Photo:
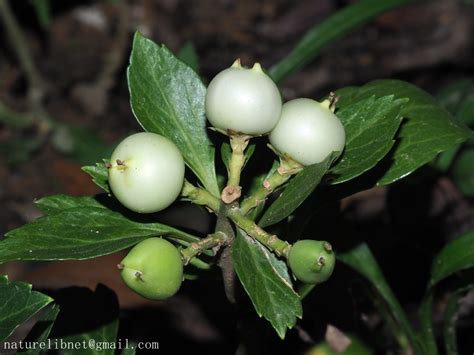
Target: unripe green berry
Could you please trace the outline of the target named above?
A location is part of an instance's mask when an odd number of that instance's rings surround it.
[[[306,240],[301,240],[294,243],[289,252],[288,261],[290,268],[297,279],[305,283],[312,284],[318,284],[327,280],[332,274],[335,264],[335,255],[330,244],[326,241]]]
[[[112,155],[108,171],[109,185],[114,196],[126,207],[133,211],[141,213],[152,213],[165,209],[174,202],[179,195],[183,186],[185,169],[183,157],[175,144],[168,139],[158,134],[142,132],[127,137],[117,146]]]
[[[177,248],[165,239],[153,237],[145,240],[134,246],[118,266],[123,280],[128,287],[137,293],[146,298],[154,300],[164,300],[174,295],[180,288],[183,278],[183,265],[181,255]]]
[[[314,100],[305,98],[299,98],[288,102],[283,105],[282,113],[279,122],[269,135],[271,145],[279,152],[288,156],[299,163],[306,166],[322,162],[328,155],[334,151],[342,152],[345,145],[345,133],[344,128],[340,120],[332,111],[328,105],[322,104]]]
[[[231,67],[220,72],[209,84],[206,95],[205,104],[207,118],[214,127],[225,132],[231,131],[249,135],[262,135],[272,130],[279,120],[282,106],[281,97],[278,88],[269,76],[265,74],[261,68],[260,64],[256,63],[252,69],[243,68],[238,59]]]

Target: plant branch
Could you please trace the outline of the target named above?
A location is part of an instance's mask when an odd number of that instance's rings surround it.
[[[201,188],[196,187],[187,181],[185,181],[182,192],[182,196],[188,199],[193,203],[205,206],[217,215],[217,221],[215,231],[215,235],[219,234],[224,235],[226,239],[223,242],[224,247],[219,256],[218,264],[222,271],[225,294],[230,303],[235,303],[235,274],[232,261],[230,244],[231,245],[235,237],[233,229],[227,217],[227,211],[229,207],[225,204],[221,204],[220,200],[206,190]]]
[[[225,294],[230,303],[236,303],[236,292],[235,287],[236,283],[236,279],[231,252],[231,246],[235,238],[234,230],[229,220],[226,215],[227,213],[228,206],[222,203],[217,214],[217,220],[215,230],[216,233],[221,232],[225,234],[227,238],[226,244],[219,255],[218,266],[221,268]]]
[[[279,256],[288,257],[288,254],[291,248],[291,244],[278,238],[276,235],[272,235],[267,232],[257,225],[250,219],[243,215],[239,208],[234,206],[227,209],[227,216],[239,227],[243,230],[249,235],[261,243],[272,251]]]
[[[217,214],[219,210],[220,202],[217,198],[206,190],[195,186],[190,183],[186,180],[185,181],[181,192],[181,196],[189,199],[192,203],[205,206],[209,208],[212,211]]]
[[[199,255],[205,250],[221,246],[226,242],[227,236],[222,232],[218,232],[208,235],[207,237],[197,242],[193,242],[186,248],[181,250],[184,265],[187,265],[194,257]]]
[[[260,187],[250,196],[244,199],[241,205],[241,210],[242,214],[246,215],[253,209],[264,203],[269,196],[279,187],[286,183],[291,177],[301,171],[303,167],[298,163],[288,157],[284,156],[280,160],[280,165],[269,177],[265,179]]]

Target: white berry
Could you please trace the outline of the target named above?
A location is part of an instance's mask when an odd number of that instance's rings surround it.
[[[183,185],[185,168],[183,158],[179,150],[173,142],[159,134],[142,132],[126,137],[116,148],[111,157],[108,177],[112,193],[124,206],[133,211],[141,213],[151,213],[165,209],[174,202],[179,195]]]
[[[214,127],[225,132],[229,131],[251,135],[262,135],[272,130],[279,120],[282,106],[279,90],[271,78],[262,71],[260,64],[256,63],[252,69],[243,68],[238,59],[231,67],[220,72],[211,82],[207,90],[205,105],[207,118]]]
[[[273,147],[282,154],[286,154],[294,160],[301,164],[306,166],[322,162],[331,152],[335,151],[342,152],[345,144],[345,133],[343,125],[337,116],[329,109],[328,105],[324,105],[314,100],[305,98],[298,98],[290,101],[284,104],[279,122],[270,134],[269,138]]]

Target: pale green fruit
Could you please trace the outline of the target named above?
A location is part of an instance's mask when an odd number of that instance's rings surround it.
[[[318,284],[327,280],[332,274],[335,264],[336,258],[331,246],[328,242],[324,241],[310,240],[299,240],[291,248],[288,257],[288,263],[293,273],[297,279],[305,283],[314,284]]]
[[[185,169],[183,157],[175,144],[166,138],[157,134],[142,132],[127,137],[117,146],[112,155],[108,172],[109,183],[112,193],[124,206],[133,211],[141,213],[151,213],[165,209],[174,202],[179,195],[183,186]]]
[[[290,101],[284,104],[279,122],[270,134],[269,139],[273,147],[282,154],[286,154],[291,158],[301,164],[306,166],[322,162],[328,155],[334,151],[342,152],[345,145],[345,133],[343,125],[337,116],[326,106],[314,100],[305,98],[298,98]]]
[[[164,300],[174,295],[180,288],[183,278],[183,265],[181,255],[177,248],[172,244],[166,240],[161,238],[149,238],[135,245],[121,262],[118,266],[123,280],[128,287],[137,293],[146,298],[154,300]]]
[[[252,69],[243,68],[238,60],[231,67],[220,72],[210,83],[207,90],[205,102],[206,115],[212,126],[224,132],[231,131],[251,135],[260,135],[270,132],[277,123],[280,116],[282,104],[279,90],[271,78],[262,71],[260,64],[256,63]]]

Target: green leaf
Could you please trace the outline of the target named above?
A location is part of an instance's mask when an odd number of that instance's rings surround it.
[[[260,226],[265,227],[276,223],[282,220],[288,216],[300,206],[303,202],[315,189],[323,177],[327,172],[333,161],[339,156],[339,152],[334,152],[327,157],[323,162],[306,167],[293,178],[290,181],[285,189],[271,206],[266,211],[259,222]]]
[[[198,240],[197,238],[172,227],[157,223],[140,223],[132,221],[118,213],[101,207],[74,207],[58,213],[39,218],[33,222],[11,231],[6,234],[6,238],[0,241],[0,263],[16,260],[64,260],[71,259],[78,260],[92,258],[113,253],[131,246],[149,237],[169,235],[190,242]]]
[[[404,311],[387,283],[379,266],[368,246],[364,242],[356,247],[346,252],[337,254],[338,260],[346,264],[366,278],[372,285],[388,307],[393,317],[409,339],[415,353],[422,353],[420,351],[421,347],[409,322]]]
[[[397,135],[397,142],[391,154],[391,165],[379,181],[378,185],[385,185],[401,179],[432,160],[438,153],[453,148],[473,135],[467,128],[457,123],[448,112],[437,104],[433,97],[417,87],[409,83],[397,80],[377,80],[358,88],[352,88],[339,91],[341,107],[350,105],[373,96],[378,97],[393,95],[395,99],[406,98],[410,100],[402,107],[401,114],[405,118]]]
[[[421,330],[420,338],[425,346],[426,353],[434,353],[436,350],[436,341],[433,330],[432,312],[435,287],[437,283],[459,271],[474,267],[474,230],[473,230],[448,243],[437,255],[434,259],[431,270],[431,278],[428,285],[428,289],[420,308]]]
[[[419,309],[420,325],[419,333],[417,337],[423,349],[423,354],[438,355],[438,350],[434,333],[432,320],[432,316],[433,300],[434,296],[431,288],[422,301]]]
[[[80,207],[86,207],[107,208],[95,198],[90,196],[73,196],[60,194],[58,195],[54,195],[41,198],[35,201],[36,206],[45,214],[49,215],[56,214],[68,209]]]
[[[377,99],[373,96],[349,105],[341,105],[336,113],[344,125],[346,136],[346,144],[341,158],[331,170],[335,177],[332,183],[339,183],[347,181],[356,177],[367,171],[376,165],[390,150],[395,142],[394,137],[400,125],[402,118],[400,111],[402,104],[406,104],[408,100],[404,99],[395,100],[393,95],[381,97]]]
[[[195,48],[192,42],[191,41],[187,41],[180,49],[178,53],[177,54],[177,58],[183,62],[185,64],[191,68],[197,73],[199,72],[199,58]]]
[[[319,24],[316,25],[309,30],[290,53],[278,63],[270,68],[270,73],[275,82],[280,82],[290,75],[310,62],[317,57],[321,49],[327,45],[331,44],[360,26],[368,22],[380,14],[403,5],[415,2],[414,0],[361,0],[337,12]]]
[[[53,299],[41,293],[32,290],[32,285],[23,282],[9,281],[7,276],[0,276],[0,341],[4,340],[12,334],[15,330],[19,326],[53,301]]]
[[[96,163],[96,165],[94,166],[83,166],[81,169],[92,177],[92,181],[98,186],[105,191],[105,192],[110,193],[110,189],[108,183],[108,171],[106,165],[106,161],[105,161],[101,163]]]
[[[432,287],[437,283],[447,277],[455,273],[465,269],[474,267],[474,230],[472,230],[450,242],[438,253],[433,262],[431,272],[430,288]]]
[[[447,172],[450,168],[458,153],[462,145],[458,145],[439,154],[436,158],[432,163],[437,169],[443,172]]]
[[[79,351],[81,355],[95,355],[99,354],[110,355],[114,355],[115,351],[114,347],[118,347],[117,342],[118,327],[119,323],[117,318],[99,327],[88,332],[67,336],[60,338],[65,342],[86,344],[86,347],[82,347]],[[60,349],[57,354],[64,355],[73,355],[78,353],[78,349]]]
[[[33,327],[24,340],[24,342],[30,344],[34,342],[38,344],[47,340],[59,312],[59,306],[55,304],[53,305],[44,310],[44,311],[40,318]],[[21,351],[19,352],[23,354],[36,355],[41,353],[41,349],[37,349],[32,349]]]
[[[256,147],[256,144],[249,144],[249,145],[246,149],[244,153],[244,157],[245,159],[244,164],[244,168],[248,162],[253,155],[255,151]]]
[[[38,21],[43,30],[48,30],[49,27],[51,22],[51,9],[50,0],[32,0],[32,4],[34,8]]]
[[[263,246],[239,230],[235,241],[232,247],[232,254],[235,270],[244,288],[254,304],[257,314],[261,317],[265,317],[272,325],[282,340],[285,336],[286,330],[293,327],[296,323],[297,318],[302,318],[302,306],[298,295],[293,289],[286,265],[283,261],[278,260],[274,255]]]
[[[457,113],[456,116],[459,121],[469,126],[471,129],[474,128],[474,87],[468,97],[468,102],[464,103],[464,104]]]
[[[445,345],[446,355],[458,355],[456,331],[456,323],[458,318],[459,302],[466,294],[474,288],[474,284],[469,284],[457,290],[449,296],[446,307],[444,315],[443,330]]]
[[[474,80],[463,79],[465,80],[460,80],[440,91],[436,96],[437,101],[447,110],[460,122],[472,128],[474,124]],[[457,146],[440,154],[436,159],[434,163],[437,168],[445,173],[451,167],[459,152],[460,146]],[[465,194],[466,192],[463,186],[464,178],[462,182],[458,181],[458,185]],[[474,190],[469,187],[467,183],[467,190]],[[474,171],[472,167],[470,170]]]
[[[119,306],[116,294],[111,290],[99,283],[94,291],[87,288],[76,287],[57,291],[57,297],[62,307],[62,316],[57,322],[52,334],[53,341],[59,344],[64,343],[79,345],[79,349],[69,347],[67,350],[62,347],[56,351],[60,355],[78,354],[107,354],[114,355],[116,349],[127,345],[126,341],[118,342],[117,337],[119,322]],[[71,319],[74,319],[74,326],[71,327]],[[77,303],[82,306],[78,308]]]
[[[465,195],[470,197],[474,197],[474,148],[467,149],[463,150],[455,160],[452,167],[452,175],[454,180],[456,184]]]
[[[145,130],[166,136],[176,144],[182,153],[186,163],[209,191],[219,197],[219,193],[214,164],[214,150],[206,132],[206,121],[204,104],[206,89],[196,73],[182,62],[176,59],[170,51],[163,45],[159,46],[137,32],[134,39],[128,72],[128,78],[132,109],[135,116]]]
[[[459,120],[461,122],[469,126],[474,125],[474,80],[465,79],[458,81],[439,92],[436,96],[437,101]]]

